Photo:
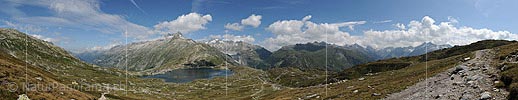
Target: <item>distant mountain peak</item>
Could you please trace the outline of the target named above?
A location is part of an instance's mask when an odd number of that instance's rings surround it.
[[[166,38],[179,39],[186,39],[182,36],[184,35],[180,32],[179,32],[172,34],[173,33],[169,33],[165,35]]]

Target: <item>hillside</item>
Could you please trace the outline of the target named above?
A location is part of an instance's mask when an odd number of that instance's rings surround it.
[[[12,94],[21,94],[27,91],[27,95],[33,99],[53,98],[56,99],[92,99],[96,98],[101,94],[98,92],[88,92],[78,87],[86,87],[95,85],[94,83],[117,83],[123,78],[119,78],[122,73],[116,70],[100,69],[91,65],[84,63],[70,55],[63,49],[53,45],[52,43],[37,39],[33,37],[12,29],[0,29],[0,37],[2,37],[1,43],[0,56],[2,83],[10,83],[22,86],[24,85],[26,80],[33,90],[24,90],[23,88],[19,88],[14,92],[7,92],[3,89],[10,89],[8,88],[2,88],[2,97],[6,97],[13,98],[17,96]],[[66,93],[58,88],[66,89],[71,91]],[[45,89],[43,86],[53,86],[57,86]],[[47,90],[51,92],[41,92]]]
[[[0,80],[2,83],[0,90],[0,99],[16,99],[19,95],[26,94],[22,87],[26,80],[29,82],[31,91],[27,91],[27,96],[31,99],[62,99],[67,100],[74,99],[78,100],[89,99],[97,99],[104,93],[106,98],[113,100],[137,100],[178,99],[182,100],[189,99],[237,99],[247,99],[258,98],[284,88],[270,83],[266,78],[267,74],[260,70],[242,66],[234,66],[230,65],[225,67],[233,71],[233,75],[226,77],[217,77],[210,79],[202,79],[191,82],[181,84],[171,83],[166,83],[162,80],[158,79],[142,79],[132,75],[126,75],[125,71],[112,68],[106,68],[88,64],[81,61],[73,57],[67,52],[51,43],[35,38],[13,29],[0,29]],[[27,64],[24,62],[27,58]],[[11,87],[19,87],[14,89]],[[45,87],[51,85],[51,87]]]
[[[95,98],[93,95],[81,92],[73,88],[67,86],[61,83],[61,78],[57,77],[56,75],[46,71],[43,71],[41,67],[26,63],[24,60],[20,60],[20,58],[15,58],[14,54],[18,53],[20,57],[24,51],[18,52],[13,52],[9,55],[7,51],[11,48],[8,48],[16,46],[7,43],[9,40],[11,43],[17,41],[10,41],[15,39],[6,37],[12,37],[6,35],[13,35],[22,36],[17,38],[20,39],[24,38],[22,35],[16,34],[15,30],[0,29],[0,36],[3,37],[1,41],[2,45],[1,46],[3,50],[0,51],[0,79],[2,83],[0,90],[0,98],[5,99],[14,100],[18,98],[18,95],[23,94],[27,91],[27,95],[34,99],[73,99],[71,98],[80,99],[91,99]],[[55,85],[54,89],[58,87],[69,89],[66,93],[59,91],[55,89],[47,90],[47,92],[40,92],[36,89],[44,89],[35,86],[49,86],[51,85]],[[29,90],[22,88],[26,83],[30,84]],[[25,49],[23,46],[18,49]]]
[[[413,85],[424,80],[425,78],[429,78],[444,72],[448,71],[456,66],[466,62],[465,58],[471,58],[476,59],[476,52],[485,49],[492,49],[498,51],[496,54],[500,54],[503,56],[496,56],[496,58],[509,58],[507,54],[512,54],[512,51],[517,49],[516,42],[512,41],[490,40],[486,40],[463,46],[457,46],[428,53],[424,55],[409,57],[396,58],[372,62],[355,66],[337,74],[330,75],[329,83],[307,87],[288,89],[277,92],[267,96],[268,99],[341,99],[350,98],[357,99],[381,99],[390,94],[397,93],[404,90]],[[501,89],[501,91],[506,90],[511,90],[511,94],[507,95],[509,96],[516,95],[512,93],[513,88],[507,88],[513,86],[505,85],[500,85],[508,89]],[[512,49],[503,54],[499,53],[502,47],[512,48]],[[517,74],[508,74],[512,72],[505,71],[498,74],[507,74],[502,76],[512,77]],[[497,67],[499,66],[489,64],[491,65],[488,67]],[[502,82],[508,84],[513,82]],[[492,82],[483,84],[494,84]],[[434,84],[433,82],[428,84]],[[479,98],[474,95],[475,98]]]

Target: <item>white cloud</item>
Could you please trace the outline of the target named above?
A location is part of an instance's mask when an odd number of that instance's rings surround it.
[[[142,9],[141,9],[139,5],[134,1],[136,0],[130,0],[131,3],[138,9],[142,12],[146,14],[148,14]]]
[[[261,15],[257,15],[253,14],[247,18],[241,20],[241,23],[228,23],[224,26],[226,29],[238,31],[242,31],[242,29],[246,26],[251,26],[255,28],[257,28],[261,23],[262,16]]]
[[[336,44],[340,45],[344,45],[346,43],[354,43],[356,36],[350,36],[348,32],[341,31],[340,28],[347,27],[351,28],[356,25],[365,24],[367,22],[363,21],[344,22],[338,23],[316,23],[309,21],[312,17],[309,15],[300,20],[287,20],[277,21],[270,25],[267,29],[268,31],[272,32],[275,36],[267,39],[262,43],[266,48],[273,51],[279,49],[281,46],[297,44],[298,43],[303,43],[317,41],[325,41]]]
[[[245,27],[243,26],[238,23],[234,23],[230,24],[231,23],[227,23],[224,27],[227,29],[239,31],[243,31],[241,30]]]
[[[469,27],[457,27],[453,26],[451,21],[457,21],[450,19],[450,22],[442,22],[435,24],[436,21],[430,17],[426,16],[420,21],[411,21],[406,29],[401,27],[400,30],[393,30],[375,31],[373,30],[365,31],[361,39],[360,44],[368,45],[379,48],[390,47],[415,46],[420,44],[424,42],[431,42],[437,44],[465,45],[474,42],[481,40],[488,39],[497,39],[514,40],[518,39],[518,35],[511,33],[507,31],[495,31],[487,29],[476,29]],[[405,26],[401,24],[397,26]]]
[[[385,21],[372,22],[376,24],[387,23],[392,22],[392,20],[384,20]]]
[[[116,46],[121,45],[121,43],[119,42],[113,42],[109,44],[104,46],[95,46],[91,48],[89,48],[85,51],[99,51],[108,50]]]
[[[284,20],[275,22],[266,29],[274,34],[274,37],[267,38],[260,44],[264,46],[268,49],[274,51],[278,49],[282,46],[291,45],[299,43],[304,43],[316,41],[326,41],[329,43],[340,45],[357,43],[366,46],[371,46],[375,48],[395,47],[416,46],[425,42],[431,42],[437,44],[464,45],[478,41],[488,39],[518,40],[518,34],[514,34],[508,31],[495,31],[488,29],[477,29],[465,26],[461,27],[456,27],[452,24],[459,22],[451,17],[448,22],[444,22],[436,23],[435,20],[428,16],[423,17],[421,21],[410,21],[407,25],[399,23],[394,25],[399,29],[391,30],[380,30],[382,31],[370,30],[364,31],[362,35],[352,36],[347,32],[339,30],[343,27],[351,27],[357,25],[365,24],[365,21],[346,22],[338,23],[315,23],[308,20],[312,17],[311,16],[307,16],[300,20]]]
[[[40,27],[32,25],[24,24],[15,23],[10,21],[4,21],[5,26],[6,25],[5,27],[8,27],[16,29],[26,33],[34,33],[41,32],[43,29]]]
[[[253,28],[257,28],[261,23],[262,16],[261,15],[257,15],[253,14],[252,15],[245,19],[241,20],[241,24],[244,25],[249,25],[255,27]]]
[[[406,29],[406,26],[404,24],[398,23],[393,25],[395,26],[395,27],[399,29],[403,29],[402,30]]]
[[[446,17],[448,18],[449,22],[454,23],[454,24],[459,22],[458,21],[456,18],[455,18],[451,16]]]
[[[252,43],[255,41],[255,38],[251,37],[253,36],[247,35],[238,36],[230,34],[225,34],[223,35],[210,35],[209,38],[214,39],[218,39],[226,41],[241,41],[245,42]]]
[[[90,30],[96,30],[105,33],[121,33],[126,30],[129,32],[130,36],[138,38],[144,38],[151,34],[153,34],[151,30],[146,27],[139,25],[133,23],[128,21],[121,16],[112,14],[108,14],[101,11],[100,5],[99,1],[95,0],[29,0],[10,0],[2,3],[3,7],[1,11],[9,15],[18,22],[25,24],[30,24],[32,25],[50,27],[50,26],[59,27],[74,28]],[[46,8],[51,12],[51,15],[43,16],[27,16],[24,11],[18,9],[17,6],[36,6]]]
[[[155,29],[164,32],[168,32],[173,33],[177,32],[188,33],[204,29],[206,29],[205,25],[209,22],[212,21],[212,16],[208,14],[206,15],[204,15],[196,13],[190,13],[186,15],[182,15],[178,17],[177,18],[177,19],[170,21],[165,21],[158,24],[154,26]]]

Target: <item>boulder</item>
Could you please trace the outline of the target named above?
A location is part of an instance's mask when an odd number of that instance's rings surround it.
[[[491,99],[491,97],[490,92],[483,92],[481,95],[480,100],[487,100]]]

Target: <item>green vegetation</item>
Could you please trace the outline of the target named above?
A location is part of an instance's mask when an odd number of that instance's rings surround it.
[[[507,45],[496,48],[497,52],[497,56],[502,64],[498,67],[503,71],[501,72],[500,73],[500,79],[503,83],[497,85],[496,87],[499,87],[507,89],[510,93],[508,97],[509,99],[510,100],[518,100],[518,58],[518,43],[515,43]]]
[[[444,49],[435,51],[422,55],[409,57],[395,58],[388,59],[359,65],[349,69],[344,70],[342,73],[338,73],[337,75],[333,75],[336,80],[348,79],[352,79],[364,76],[369,73],[386,72],[384,71],[397,70],[403,68],[408,67],[414,64],[422,63],[428,61],[437,60],[455,56],[464,54],[479,50],[488,49],[509,44],[514,43],[514,41],[496,40],[484,40],[473,43],[469,45],[459,46],[455,46],[451,48]]]
[[[284,47],[277,51],[275,51],[267,61],[274,67],[292,67],[297,68],[303,71],[308,70],[324,70],[335,71],[340,71],[347,68],[351,67],[355,65],[366,63],[375,59],[365,54],[358,51],[352,50],[348,50],[341,48],[337,46],[324,43],[318,43],[314,43],[300,44],[289,46]],[[325,48],[327,44],[327,49]]]
[[[274,68],[267,70],[268,73],[270,77],[269,77],[272,82],[283,85],[283,86],[294,87],[304,87],[316,85],[321,84],[326,81],[325,80],[326,75],[325,71],[317,70],[309,70],[303,71],[299,69],[291,67],[285,67],[281,68]]]
[[[273,85],[269,83],[268,76],[264,71],[242,66],[233,66],[229,64],[228,68],[233,71],[234,75],[227,77],[218,77],[210,79],[204,79],[182,84],[170,83],[166,83],[162,80],[158,79],[142,79],[137,76],[130,75],[118,69],[112,68],[105,68],[84,63],[73,57],[62,49],[47,42],[31,37],[12,29],[0,29],[0,36],[5,38],[0,41],[0,80],[2,84],[0,90],[0,98],[5,99],[15,99],[18,95],[26,93],[20,90],[13,92],[9,91],[8,85],[2,83],[16,83],[21,86],[20,83],[25,82],[25,71],[27,75],[28,82],[32,84],[57,84],[64,88],[72,90],[63,92],[54,88],[53,91],[29,91],[27,95],[32,99],[96,99],[100,97],[102,93],[109,93],[105,96],[111,99],[122,99],[126,100],[143,99],[153,100],[162,99],[240,99],[247,99],[260,98],[265,95],[282,88]],[[216,67],[227,68],[226,66],[217,65]],[[27,67],[24,59],[27,58]],[[25,50],[27,50],[27,56],[25,56]],[[26,71],[25,67],[29,68]]]
[[[355,99],[381,99],[385,95],[398,92],[424,79],[432,76],[438,73],[443,72],[453,67],[465,58],[473,56],[472,52],[477,50],[488,49],[515,43],[511,41],[491,40],[484,40],[486,41],[481,41],[465,46],[457,46],[428,53],[425,55],[389,59],[358,65],[331,76],[329,80],[334,83],[327,86],[327,89],[325,85],[300,88],[288,89],[277,92],[267,96],[268,99],[289,99],[306,98],[311,95],[316,95],[324,99],[336,99],[340,98]],[[381,96],[372,96],[373,93],[381,94]],[[315,78],[315,80],[305,80],[308,81],[322,81]],[[517,46],[508,46],[516,49]],[[509,73],[512,75],[517,75],[516,73]],[[354,93],[355,89],[359,92]],[[343,81],[342,79],[346,79],[348,81]],[[516,71],[509,71],[512,72],[518,72]],[[430,59],[426,59],[427,56]]]
[[[384,97],[383,95],[398,92],[405,89],[408,86],[414,85],[416,83],[428,77],[430,77],[436,74],[444,71],[454,66],[465,57],[473,56],[470,52],[465,54],[437,60],[433,60],[426,62],[422,62],[416,63],[400,69],[394,70],[389,70],[380,72],[370,75],[364,75],[360,77],[365,79],[360,81],[359,78],[349,79],[349,80],[344,82],[333,84],[328,85],[327,88],[324,86],[308,87],[302,88],[288,89],[277,92],[267,96],[267,99],[290,99],[305,98],[309,95],[316,94],[323,99],[380,99]],[[372,96],[373,93],[377,93],[383,96]],[[355,89],[359,91],[358,93],[354,93]],[[306,81],[312,81],[311,79]]]
[[[183,54],[160,50],[177,50],[171,47],[154,48],[158,53],[146,53],[142,50],[129,51],[133,54],[135,65],[144,64],[138,61],[144,59],[160,62],[157,58],[169,56],[175,56],[175,58],[168,58],[168,63],[160,63],[169,66],[161,68],[174,68],[179,65],[188,63],[214,66],[218,68],[227,68],[233,71],[233,75],[226,77],[218,77],[210,79],[202,79],[187,83],[178,84],[174,83],[167,83],[159,79],[142,79],[115,68],[105,68],[85,63],[75,58],[64,50],[47,42],[31,37],[12,29],[2,29],[0,35],[7,38],[0,40],[0,82],[5,83],[20,83],[25,82],[25,67],[27,67],[27,82],[32,83],[50,84],[56,83],[72,90],[65,93],[56,90],[47,92],[35,91],[26,94],[32,99],[96,99],[103,93],[109,93],[105,96],[111,99],[123,99],[127,100],[138,99],[245,99],[365,99],[382,99],[385,95],[401,91],[414,84],[453,67],[467,57],[473,57],[472,51],[497,47],[497,57],[503,62],[509,60],[510,56],[518,54],[518,43],[509,41],[489,40],[479,42],[464,46],[458,46],[428,53],[427,55],[389,59],[358,65],[348,62],[368,62],[369,57],[354,51],[340,49],[332,46],[326,50],[317,45],[317,49],[311,47],[316,46],[302,46],[294,48],[285,48],[273,55],[276,59],[270,59],[277,67],[265,71],[243,66],[235,66],[231,64],[223,66],[229,58],[215,49],[211,49],[208,45],[183,46],[191,52]],[[500,74],[502,82],[501,86],[511,92],[510,99],[516,99],[518,84],[518,68],[516,63],[507,62],[500,65],[503,70]],[[25,91],[9,92],[7,85],[1,85],[0,95],[1,99],[14,99]],[[326,51],[328,55],[329,70],[346,69],[340,72],[327,72],[323,71]],[[86,90],[80,87],[98,86],[100,90]],[[108,56],[114,59],[122,56],[118,55]],[[146,57],[135,56],[143,53]],[[146,65],[145,69],[154,67]],[[373,95],[373,93],[382,94],[379,96]],[[25,55],[26,49],[29,55]],[[326,80],[327,73],[329,79]]]

